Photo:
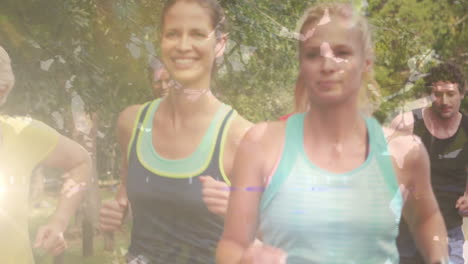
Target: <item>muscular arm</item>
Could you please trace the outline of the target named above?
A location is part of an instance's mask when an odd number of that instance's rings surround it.
[[[448,249],[446,228],[432,189],[430,181],[430,173],[429,160],[426,149],[417,137],[412,135],[398,137],[389,143],[390,151],[395,160],[403,160],[403,162],[395,162],[395,167],[401,183],[403,183],[407,192],[407,200],[404,207],[403,214],[417,245],[425,259],[427,263],[445,263],[448,259]]]
[[[237,153],[234,164],[233,178],[231,195],[230,195],[227,215],[225,221],[225,229],[217,249],[217,263],[223,264],[234,263],[239,263],[245,251],[251,244],[254,240],[257,231],[259,206],[260,200],[264,186],[264,161],[265,157],[263,152],[262,139],[266,124],[260,124],[253,127],[246,135],[240,144]]]

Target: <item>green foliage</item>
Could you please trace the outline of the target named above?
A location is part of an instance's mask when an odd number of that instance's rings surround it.
[[[65,124],[62,133],[70,132],[72,95],[74,91],[84,100],[86,111],[99,113],[99,133],[105,136],[98,141],[98,164],[102,175],[107,175],[107,170],[114,170],[114,163],[107,160],[115,157],[114,125],[118,113],[126,106],[151,99],[150,87],[146,69],[150,58],[158,54],[157,39],[162,1],[142,0],[3,0],[0,9],[0,42],[9,52],[13,59],[17,82],[17,87],[6,107],[10,113],[29,114],[57,127],[57,116],[61,114]],[[221,0],[230,22],[229,44],[227,52],[221,62],[213,90],[224,101],[232,105],[245,117],[255,122],[276,118],[292,110],[293,88],[298,74],[297,42],[291,35],[296,29],[296,23],[308,5],[316,1],[291,0]],[[375,71],[381,94],[386,98],[376,114],[382,121],[407,102],[422,96],[422,90],[418,84],[411,86],[426,71],[428,65],[438,59],[454,61],[466,70],[468,34],[466,28],[467,4],[460,0],[435,1],[431,0],[377,0],[359,1],[354,4],[362,6],[375,30],[376,54]],[[436,53],[429,61],[424,58],[432,49]]]

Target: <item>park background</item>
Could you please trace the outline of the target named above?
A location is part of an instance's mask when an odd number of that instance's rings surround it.
[[[99,232],[96,222],[100,202],[113,196],[118,179],[119,153],[115,139],[115,123],[118,113],[128,105],[138,104],[152,99],[148,68],[153,57],[159,57],[158,36],[160,20],[159,14],[164,1],[158,0],[0,0],[0,44],[10,53],[16,77],[16,86],[1,112],[13,115],[28,115],[44,122],[81,143],[92,153],[95,167],[93,186],[89,190],[86,201],[65,235],[71,244],[63,256],[55,261],[69,264],[80,263],[122,263],[128,243],[130,223],[114,235],[114,242]],[[466,75],[468,67],[468,31],[467,26],[468,0],[357,0],[352,2],[367,15],[373,27],[376,46],[375,77],[380,86],[368,90],[376,109],[375,116],[384,123],[400,111],[410,109],[428,102],[421,79],[430,66],[440,61],[450,61],[460,65]],[[297,22],[306,8],[315,1],[295,0],[221,0],[229,21],[229,44],[223,59],[219,60],[213,93],[223,101],[233,106],[241,115],[254,122],[275,119],[293,110],[293,92],[298,70],[297,41],[294,37]],[[31,234],[53,210],[61,181],[58,172],[39,170],[34,177],[35,187],[31,195]],[[38,264],[52,263],[52,259],[35,250]],[[465,97],[462,108],[467,113],[468,101]]]

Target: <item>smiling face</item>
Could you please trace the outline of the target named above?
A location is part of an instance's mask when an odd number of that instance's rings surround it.
[[[184,85],[198,83],[209,83],[215,58],[221,55],[220,52],[216,53],[220,44],[215,35],[210,10],[195,2],[179,1],[169,8],[165,14],[161,45],[162,55],[162,59],[172,78]]]
[[[446,81],[439,81],[432,84],[432,92],[431,94],[433,102],[431,108],[436,115],[438,117],[442,119],[449,119],[455,116],[459,112],[461,101],[463,97],[458,87],[458,84]]]
[[[312,32],[306,40],[300,45],[300,64],[301,76],[309,97],[310,102],[315,105],[334,104],[357,98],[364,74],[369,68],[371,64],[371,59],[365,54],[360,31],[348,19],[337,16],[331,16],[326,23],[311,23],[304,27],[304,32]]]

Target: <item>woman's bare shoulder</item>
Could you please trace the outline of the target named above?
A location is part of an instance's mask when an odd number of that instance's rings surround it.
[[[278,121],[270,121],[268,122],[262,122],[255,125],[251,127],[246,136],[246,140],[250,142],[267,146],[275,145],[275,143],[279,141],[284,137],[285,131],[286,122]]]
[[[412,133],[407,133],[407,131],[402,131],[391,128],[384,127],[383,129],[385,137],[386,137],[389,151],[394,160],[397,164],[398,168],[403,169],[412,167],[416,166],[422,162],[424,163],[427,158],[427,152],[420,138],[416,135]]]
[[[122,143],[127,141],[130,140],[131,135],[135,124],[136,119],[140,110],[143,105],[138,104],[140,105],[132,105],[127,107],[119,113],[117,120],[116,131],[119,142]]]
[[[229,132],[230,134],[230,138],[234,139],[234,141],[240,141],[248,130],[253,126],[253,123],[248,120],[240,115],[238,114],[233,118],[232,123],[232,125],[231,123]]]

